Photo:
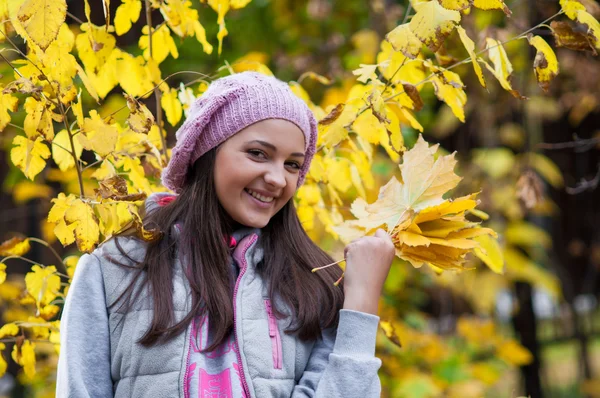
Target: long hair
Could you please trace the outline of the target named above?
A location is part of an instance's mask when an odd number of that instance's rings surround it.
[[[233,327],[233,301],[231,286],[231,254],[225,237],[230,235],[237,226],[218,201],[214,184],[215,147],[195,162],[187,177],[181,193],[171,202],[144,215],[144,225],[148,228],[155,228],[162,232],[162,239],[146,243],[147,248],[143,262],[137,262],[125,253],[116,236],[116,245],[122,255],[129,259],[134,265],[117,264],[131,268],[137,273],[118,299],[111,306],[121,303],[128,313],[144,288],[148,287],[153,306],[153,319],[148,329],[138,342],[145,346],[167,341],[183,332],[195,316],[207,314],[213,342],[204,351],[212,351],[226,339]],[[259,242],[264,251],[264,260],[257,265],[257,272],[268,284],[269,297],[274,304],[276,297],[291,309],[292,318],[285,333],[297,333],[301,340],[315,340],[321,337],[321,329],[335,326],[344,300],[342,285],[335,287],[334,283],[343,273],[338,265],[313,273],[311,269],[334,261],[310,239],[301,226],[292,198],[269,222],[262,230]],[[173,300],[173,269],[176,253],[185,265],[190,267],[189,272],[184,272],[191,289],[191,311],[176,323]],[[178,239],[170,233],[177,222],[182,229]],[[279,318],[285,316],[273,305],[275,316]],[[130,231],[122,235],[132,235]]]

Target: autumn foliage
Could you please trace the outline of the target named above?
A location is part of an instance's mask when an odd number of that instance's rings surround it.
[[[44,196],[44,182],[59,182],[64,190],[52,193],[42,237],[15,236],[0,245],[0,284],[4,318],[0,332],[0,375],[6,371],[8,355],[23,368],[20,380],[38,390],[50,392],[59,350],[60,311],[80,253],[93,251],[97,245],[126,227],[134,227],[143,239],[154,240],[159,232],[145,229],[138,211],[148,194],[166,190],[160,184],[160,172],[169,160],[171,136],[192,102],[205,91],[213,77],[250,69],[272,75],[269,66],[253,53],[229,63],[210,76],[196,71],[179,71],[190,79],[180,86],[170,85],[175,74],[163,75],[161,64],[168,59],[179,59],[183,39],[198,41],[206,57],[219,55],[228,36],[227,14],[253,4],[248,0],[200,0],[200,6],[212,8],[217,37],[209,37],[199,18],[198,3],[187,0],[122,0],[113,13],[108,0],[103,1],[105,23],[101,27],[91,23],[90,6],[85,0],[85,22],[69,15],[66,0],[53,0],[51,8],[36,0],[16,0],[0,5],[0,57],[10,72],[0,80],[0,132],[10,138],[10,161],[26,177],[13,192],[28,197]],[[595,54],[600,47],[600,24],[579,0],[561,0],[558,14],[505,41],[492,35],[476,42],[473,25],[465,23],[474,12],[499,13],[508,19],[512,12],[502,0],[416,0],[409,3],[405,19],[382,38],[375,37],[376,50],[373,59],[354,68],[339,88],[333,84],[342,76],[326,76],[309,71],[288,82],[292,90],[309,105],[319,121],[318,149],[305,183],[294,197],[302,223],[311,236],[339,258],[343,243],[385,227],[396,245],[396,268],[419,267],[419,272],[441,276],[437,283],[460,287],[485,281],[525,280],[542,286],[556,296],[560,295],[557,279],[515,248],[544,243],[545,233],[521,219],[514,208],[497,210],[513,223],[499,226],[480,207],[481,186],[461,187],[456,156],[426,142],[419,113],[428,99],[422,95],[429,88],[459,122],[466,122],[467,91],[457,67],[467,64],[483,89],[496,84],[519,101],[526,99],[513,83],[514,69],[504,46],[519,40],[527,41],[536,55],[531,66],[540,90],[548,91],[559,72],[559,62],[551,45]],[[430,396],[478,396],[494,385],[505,370],[531,362],[531,354],[512,338],[504,336],[491,320],[465,316],[458,321],[453,340],[429,331],[423,316],[407,316],[395,301],[382,304],[382,337],[378,345],[384,363],[382,378],[388,395],[412,397],[414,391],[426,389]],[[510,160],[511,164],[527,161],[536,182],[541,177],[554,187],[562,186],[560,171],[545,156],[531,152]],[[517,193],[512,189],[503,205],[529,209],[543,206],[544,199],[532,181],[523,179]],[[146,14],[135,52],[117,46],[117,38],[126,34]],[[42,245],[55,253],[56,264],[40,264],[26,257],[32,243]],[[495,158],[473,157],[481,169],[493,169],[511,154],[490,151]],[[32,263],[25,277],[7,279],[7,268],[17,259]],[[302,84],[308,81],[329,88],[327,101],[317,102]],[[463,47],[455,51],[469,56],[461,61],[449,55],[445,44],[450,38]],[[388,295],[400,294],[394,280],[408,271],[393,271],[388,282]],[[551,28],[552,42],[531,32],[542,27]],[[55,240],[73,253],[65,258],[52,249]],[[491,299],[470,297],[486,314]],[[377,171],[383,163],[389,172],[384,178]],[[163,21],[153,23],[149,16],[159,13]],[[116,106],[108,100],[117,93],[121,98]],[[447,375],[460,365],[461,374]]]

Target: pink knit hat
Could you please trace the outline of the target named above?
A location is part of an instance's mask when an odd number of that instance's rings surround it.
[[[211,149],[217,146],[247,126],[265,119],[283,119],[296,124],[305,135],[305,160],[299,174],[298,187],[303,183],[316,149],[317,129],[317,121],[305,102],[293,93],[288,85],[274,77],[267,76],[256,72],[242,72],[215,80],[203,95],[192,104],[188,117],[176,133],[176,143],[169,163],[162,173],[162,184],[177,193],[181,191],[188,171],[196,160]]]

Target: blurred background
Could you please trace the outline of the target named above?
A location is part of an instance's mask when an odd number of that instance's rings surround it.
[[[437,274],[429,269],[417,269],[397,259],[388,279],[382,304],[382,319],[392,320],[400,347],[381,334],[377,350],[384,363],[380,373],[386,397],[600,397],[600,188],[600,61],[592,46],[584,52],[557,46],[549,26],[540,26],[532,32],[547,40],[556,53],[561,70],[545,93],[537,84],[532,66],[537,52],[524,39],[507,42],[505,48],[514,69],[512,86],[528,99],[518,99],[503,89],[486,69],[487,89],[480,86],[469,62],[453,68],[466,87],[465,123],[460,122],[448,106],[437,99],[433,85],[422,85],[423,108],[414,114],[427,141],[440,144],[445,152],[457,151],[459,175],[463,177],[456,194],[481,191],[479,208],[490,216],[484,224],[499,232],[505,263],[505,273],[496,273],[474,259],[475,271]],[[246,61],[251,65],[263,64],[283,81],[296,80],[306,72],[313,72],[328,79],[306,78],[300,83],[314,104],[326,113],[344,100],[357,81],[352,72],[362,64],[377,64],[385,35],[414,14],[408,1],[253,0],[243,8],[229,11],[226,17],[227,32],[220,56],[217,52],[217,13],[207,4],[191,1],[215,49],[209,56],[198,39],[173,37],[179,56],[168,55],[159,67],[163,78],[180,71],[196,71],[215,77],[227,73],[227,65]],[[10,146],[26,115],[20,108],[0,136],[0,242],[19,235],[44,239],[62,258],[79,253],[74,245],[63,247],[56,239],[46,218],[53,198],[60,192],[79,193],[76,173],[60,171],[51,161],[38,179],[30,182],[10,160]],[[484,48],[486,36],[506,40],[530,29],[560,11],[559,1],[509,0],[510,19],[500,10],[471,9],[462,22],[479,50]],[[36,375],[28,378],[10,358],[10,343],[2,354],[9,367],[0,382],[0,397],[52,396],[56,356],[53,348],[38,344]],[[17,260],[8,263],[7,281],[0,286],[0,315],[3,323],[26,318],[32,304],[22,300],[22,281],[32,264]],[[379,187],[397,173],[396,165],[381,147],[374,155],[372,171],[376,181],[366,194],[370,202],[376,199]],[[451,65],[469,56],[454,32],[437,52],[427,54],[440,65]],[[116,37],[116,46],[133,55],[143,54],[138,44],[146,18],[144,10],[128,32]],[[99,107],[84,93],[83,102],[105,117],[126,104],[119,86],[107,92]],[[181,73],[169,79],[168,85],[176,89],[190,88],[195,97],[206,87],[195,75]],[[326,249],[339,253],[340,245],[318,220],[310,230],[311,237]],[[86,19],[83,1],[68,1],[67,22],[75,33]],[[33,244],[27,257],[37,263],[53,264],[55,255],[43,245]],[[412,147],[420,130],[409,123],[401,127],[406,148]],[[103,2],[91,1],[91,23],[104,25]],[[14,78],[11,66],[0,60],[0,81],[5,85]],[[594,0],[581,1],[591,15],[600,19],[600,6]],[[178,123],[165,125],[168,147],[172,147]],[[154,27],[165,21],[159,9],[151,11]],[[86,192],[92,194],[98,183],[85,176]],[[341,198],[348,205],[357,194],[351,187]],[[152,96],[143,102],[156,116],[157,106]],[[114,120],[124,124],[128,113],[115,113]],[[113,16],[121,1],[109,2]],[[25,52],[26,44],[16,38],[12,40]],[[340,213],[348,217],[347,207],[339,206]],[[12,47],[6,41],[0,45],[1,51]]]

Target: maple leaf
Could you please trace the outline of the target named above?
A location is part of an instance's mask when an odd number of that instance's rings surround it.
[[[358,219],[344,222],[334,229],[343,241],[349,241],[385,225],[396,247],[396,255],[418,268],[425,262],[436,268],[462,270],[466,254],[477,248],[483,255],[487,254],[485,247],[481,247],[476,238],[487,235],[497,236],[493,230],[479,227],[478,223],[468,221],[465,217],[465,212],[477,207],[476,194],[467,195],[453,200],[443,198],[444,194],[456,187],[461,178],[453,172],[456,162],[454,154],[441,156],[434,160],[438,145],[431,146],[420,136],[412,149],[406,152],[400,169],[402,183],[395,176],[381,189],[377,200],[371,204],[360,198],[354,201],[351,207],[351,213]],[[496,259],[496,252],[488,254],[490,258]],[[492,264],[497,267],[495,260]]]

